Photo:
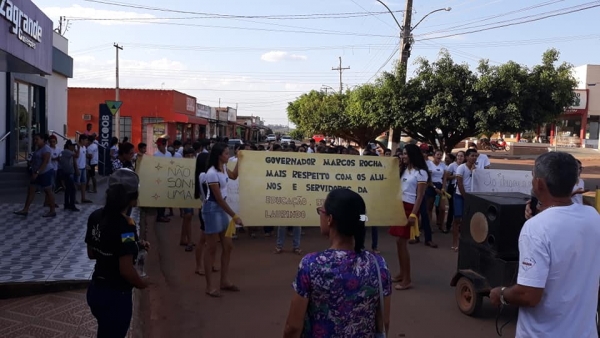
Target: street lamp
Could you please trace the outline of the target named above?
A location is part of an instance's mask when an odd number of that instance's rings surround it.
[[[417,26],[429,16],[434,13],[442,11],[451,11],[451,7],[441,8],[432,11],[428,13],[422,18],[417,23],[415,26],[411,26],[413,0],[407,0],[404,15],[404,25],[400,24],[392,10],[381,0],[375,0],[384,6],[393,18],[400,30],[400,35],[401,39],[400,44],[400,64],[397,70],[397,76],[401,76],[401,82],[406,83],[406,78],[408,59],[409,59],[413,41],[412,33]],[[388,148],[393,150],[393,128],[390,127],[388,135]]]

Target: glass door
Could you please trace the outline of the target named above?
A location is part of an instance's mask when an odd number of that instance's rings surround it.
[[[34,150],[32,142],[34,134],[40,131],[40,124],[38,111],[40,95],[39,88],[29,84],[21,82],[14,82],[15,115],[14,120],[15,121],[14,130],[17,135],[15,147],[15,164],[27,163],[29,154]]]

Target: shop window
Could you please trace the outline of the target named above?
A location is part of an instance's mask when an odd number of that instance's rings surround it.
[[[131,117],[120,117],[119,126],[119,139],[122,140],[126,137],[128,138],[131,143],[132,141],[132,121]]]
[[[157,123],[161,123],[165,121],[164,120],[163,118],[147,117],[142,117],[142,129],[143,133],[145,133],[147,124]]]

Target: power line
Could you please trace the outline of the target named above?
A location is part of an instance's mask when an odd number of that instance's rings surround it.
[[[203,15],[199,18],[210,18],[233,19],[237,18],[250,19],[290,20],[291,19],[318,19],[322,17],[331,18],[344,18],[348,16],[357,16],[357,17],[373,15],[385,15],[389,12],[376,12],[367,14],[360,12],[334,13],[323,13],[301,14],[268,15],[238,15],[188,11],[140,5],[106,0],[83,0],[88,2],[104,4],[114,6],[138,9],[143,9],[151,11],[166,12],[185,14]]]
[[[573,13],[578,12],[597,7],[600,7],[600,2],[595,2],[595,4],[585,7],[571,10],[559,13],[551,14],[537,18],[511,23],[484,28],[463,32],[438,36],[427,38],[422,38],[414,41],[424,41],[438,39],[446,38],[455,36],[471,34],[490,30],[507,27],[514,26],[537,21],[543,20],[548,18],[561,16]],[[428,34],[423,34],[425,37]]]
[[[505,21],[495,22],[489,24],[463,28],[464,29],[472,29],[478,27],[484,27],[482,28],[464,32],[439,36],[428,38],[422,38],[415,41],[420,41],[438,39],[446,38],[461,35],[472,34],[505,27],[515,26],[559,16],[575,13],[594,8],[600,6],[600,1],[593,1],[580,5],[569,7],[554,11],[542,13],[535,15],[518,18]],[[497,25],[499,23],[510,21],[515,21],[518,20],[523,20],[520,21]],[[433,32],[417,35],[420,36],[425,36],[433,34]],[[460,30],[458,29],[448,29],[447,31]],[[526,18],[531,18],[523,21]]]

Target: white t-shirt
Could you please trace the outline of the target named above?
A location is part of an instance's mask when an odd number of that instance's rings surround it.
[[[315,150],[311,149],[313,148],[308,147],[306,152],[309,153],[315,153]]]
[[[448,174],[451,175],[455,175],[458,167],[459,166],[457,162],[453,162],[446,168],[446,172],[450,173]],[[451,179],[453,180],[449,180],[449,184],[451,185],[455,185],[456,183],[456,179]]]
[[[491,163],[488,156],[485,154],[478,154],[478,157],[476,161],[475,165],[477,169],[485,169],[485,167],[489,167],[491,164]]]
[[[431,181],[434,183],[442,183],[443,181],[444,172],[445,172],[447,167],[446,167],[445,163],[441,162],[437,166],[433,161],[429,160],[427,162],[428,169],[431,174]]]
[[[523,307],[519,309],[516,338],[594,338],[598,337],[595,318],[597,308],[600,273],[600,215],[592,207],[576,204],[564,207],[552,207],[547,209],[525,222],[520,234],[519,243],[520,261],[517,284],[537,288],[544,288],[544,292],[540,303],[535,308]]]
[[[459,166],[458,167],[456,171],[456,176],[459,176],[463,178],[463,185],[465,192],[469,192],[471,191],[472,179],[472,171],[467,167],[466,163],[464,163]],[[461,195],[460,191],[457,185],[456,194]]]
[[[87,148],[87,153],[92,155],[92,157],[90,160],[90,165],[97,165],[99,161],[98,146],[96,142],[92,142]]]
[[[79,149],[79,155],[77,159],[77,163],[78,169],[85,169],[86,167],[86,152],[87,154],[86,147],[84,146],[80,146]]]
[[[224,166],[222,172],[217,171],[214,166],[210,167],[206,173],[205,179],[208,185],[215,183],[218,183],[223,199],[227,198],[227,183],[229,179],[226,166]],[[210,187],[207,193],[207,199],[210,199]]]
[[[583,204],[583,195],[581,194],[577,194],[573,196],[572,197],[572,202],[575,203],[579,204]],[[574,192],[580,189],[584,189],[584,181],[580,178],[577,184],[574,186],[573,191]]]
[[[51,151],[51,161],[49,162],[49,166],[55,171],[59,170],[58,169],[58,162],[59,164],[58,158],[59,158],[62,151],[59,149],[55,147],[55,148],[50,147]]]
[[[416,203],[418,183],[421,182],[426,183],[428,180],[428,175],[426,171],[422,170],[410,169],[406,169],[402,175],[401,180],[402,196],[403,202],[414,204]]]
[[[183,158],[183,155],[177,151],[173,154],[173,156],[171,157],[176,158]]]
[[[158,150],[154,152],[154,157],[162,157],[171,158],[172,156],[172,155],[169,151],[165,151],[165,153],[163,153]]]

